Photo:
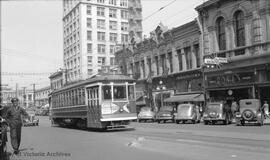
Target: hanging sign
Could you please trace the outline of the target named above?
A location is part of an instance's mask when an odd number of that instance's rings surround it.
[[[228,63],[228,62],[227,58],[220,57],[217,57],[213,58],[205,58],[204,61],[205,64],[217,64],[224,63]]]

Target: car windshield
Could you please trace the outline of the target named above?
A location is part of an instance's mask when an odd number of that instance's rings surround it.
[[[173,107],[166,106],[166,107],[161,108],[160,111],[170,112],[173,111]]]
[[[207,110],[210,111],[221,111],[222,109],[222,105],[220,104],[210,104],[207,106]]]
[[[183,106],[179,106],[179,111],[181,112],[185,112],[185,113],[189,111],[190,110],[190,106],[186,105],[181,105]]]
[[[142,107],[141,110],[141,112],[144,112],[151,111],[151,108],[149,107]]]

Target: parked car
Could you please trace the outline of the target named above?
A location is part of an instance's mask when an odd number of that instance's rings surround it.
[[[216,124],[216,123],[221,121],[222,122],[226,125],[231,123],[232,121],[232,114],[230,113],[230,109],[228,105],[228,104],[221,102],[210,102],[206,107],[205,111],[203,115],[203,118],[204,124]]]
[[[175,119],[175,121],[178,125],[180,121],[181,122],[184,123],[190,121],[188,122],[194,123],[192,124],[198,123],[200,122],[200,118],[201,118],[199,111],[199,108],[194,105],[195,104],[179,104],[177,107],[177,113]]]
[[[153,122],[155,121],[155,115],[156,115],[154,111],[152,111],[150,107],[142,107],[138,115],[138,122],[140,122],[145,121],[145,122],[149,120]]]
[[[175,110],[173,106],[172,106],[166,105],[168,106],[165,106],[161,108],[160,109],[156,116],[156,121],[159,123],[163,121],[164,123],[168,121],[170,121],[174,122],[175,112]]]
[[[24,117],[23,120],[23,126],[38,126],[39,124],[39,120],[35,115],[35,111],[33,110],[27,110],[26,112],[28,113],[29,117]]]
[[[262,109],[260,100],[258,99],[243,99],[239,101],[239,112],[236,113],[236,124],[239,125],[245,125],[246,122],[255,122],[259,124],[260,126],[263,125],[264,121],[264,117]]]

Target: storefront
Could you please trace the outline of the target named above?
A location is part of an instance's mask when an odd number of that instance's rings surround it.
[[[266,65],[264,65],[264,67],[260,70],[258,72],[259,75],[258,82],[256,85],[257,89],[256,87],[258,94],[258,98],[262,100],[263,101],[267,100],[269,104],[270,102],[270,64]]]
[[[229,102],[233,100],[239,101],[241,99],[248,99],[257,98],[262,100],[268,100],[270,103],[270,72],[268,63],[262,65],[258,65],[246,67],[230,69],[231,70],[224,70],[216,72],[209,72],[205,74],[206,79],[205,83],[206,87],[206,96],[208,100],[213,101],[225,100]]]
[[[186,71],[182,73],[172,74],[165,77],[157,77],[153,78],[152,83],[153,97],[153,101],[156,108],[160,108],[161,106],[161,102],[164,102],[164,100],[169,98],[170,97],[177,95],[179,99],[182,99],[182,97],[194,95],[203,95],[202,88],[202,73],[200,69],[195,69],[197,70]],[[160,82],[162,82],[162,86],[166,88],[162,90],[156,90],[161,86]]]

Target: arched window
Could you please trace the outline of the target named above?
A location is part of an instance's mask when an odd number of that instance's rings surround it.
[[[217,36],[219,48],[219,50],[225,50],[226,48],[226,42],[225,27],[225,21],[223,17],[219,17],[216,22]]]
[[[236,13],[235,11],[234,18],[234,26],[235,30],[236,44],[237,47],[242,46],[246,45],[245,44],[245,32],[244,19],[244,15],[242,11],[237,11]]]

